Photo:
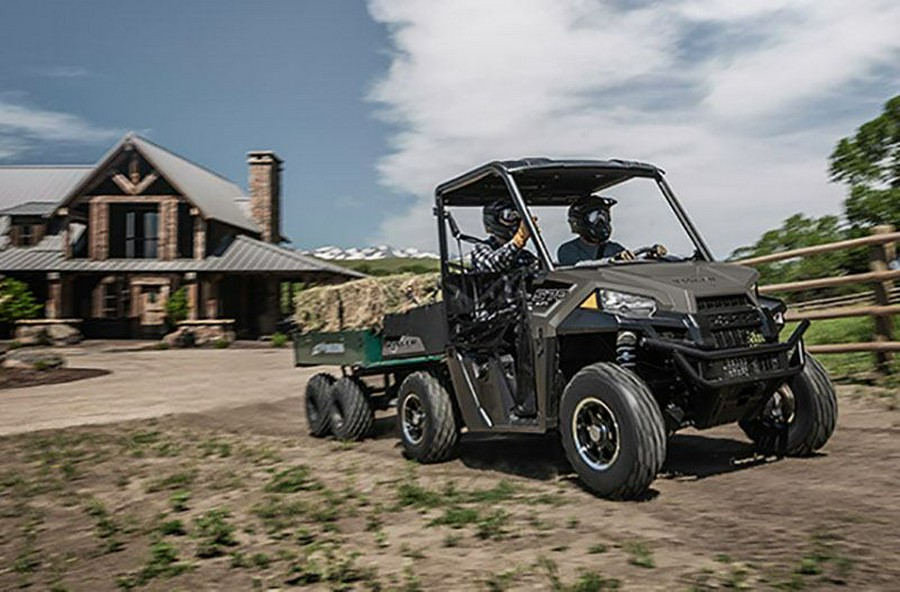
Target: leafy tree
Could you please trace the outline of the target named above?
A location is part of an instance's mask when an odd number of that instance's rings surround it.
[[[189,312],[189,306],[186,288],[182,287],[171,294],[165,305],[166,314],[166,318],[169,324],[174,326],[178,323],[187,319]]]
[[[18,320],[35,318],[39,316],[43,308],[36,300],[26,284],[12,278],[0,279],[0,322],[13,322]]]
[[[866,228],[880,224],[892,224],[900,229],[900,95],[888,100],[882,114],[859,127],[854,136],[841,139],[830,156],[830,174],[832,180],[849,184],[850,194],[845,202],[845,211],[848,221],[856,228]]]

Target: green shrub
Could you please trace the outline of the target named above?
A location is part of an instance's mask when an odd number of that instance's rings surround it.
[[[166,319],[170,326],[176,326],[178,323],[187,319],[189,314],[189,306],[186,287],[181,287],[171,294],[165,305]]]
[[[287,335],[281,332],[277,332],[272,336],[271,341],[272,345],[276,348],[280,348],[284,347],[287,343],[289,339]]]
[[[14,322],[20,320],[37,318],[41,313],[43,306],[37,302],[27,285],[23,282],[10,278],[5,278],[0,281],[0,322]]]
[[[227,339],[223,338],[218,338],[212,343],[216,349],[225,349],[231,346],[231,341]]]

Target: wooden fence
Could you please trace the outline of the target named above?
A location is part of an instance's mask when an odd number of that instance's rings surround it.
[[[804,303],[792,305],[787,314],[787,321],[845,318],[865,316],[873,318],[875,329],[873,342],[811,345],[807,349],[812,353],[826,354],[833,353],[874,352],[878,371],[887,372],[892,352],[900,351],[900,342],[893,340],[893,315],[900,313],[900,297],[892,282],[900,277],[900,270],[891,269],[890,265],[896,258],[896,244],[900,239],[900,234],[891,226],[881,226],[874,228],[871,236],[809,247],[741,260],[737,263],[750,266],[787,260],[867,246],[870,251],[870,272],[760,286],[759,291],[765,294],[803,291],[854,284],[872,284],[873,289],[861,298],[857,295],[818,300],[814,306]]]

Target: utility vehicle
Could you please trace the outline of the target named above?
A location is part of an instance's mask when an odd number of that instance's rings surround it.
[[[684,427],[703,429],[736,421],[762,454],[808,456],[826,443],[835,428],[837,403],[832,383],[823,367],[804,350],[802,337],[809,324],[803,321],[783,340],[785,303],[758,294],[756,270],[715,260],[657,166],[629,161],[523,159],[489,163],[438,186],[435,194],[443,299],[385,319],[383,329],[295,336],[296,365],[341,365],[342,377],[319,373],[309,381],[305,398],[309,428],[316,437],[332,433],[339,439],[362,439],[373,426],[373,409],[396,405],[399,436],[407,456],[424,463],[448,460],[462,432],[558,434],[571,465],[587,488],[602,496],[617,499],[638,498],[646,492],[665,461],[668,436]],[[576,200],[639,178],[648,181],[659,207],[667,210],[692,251],[679,256],[658,248],[634,248],[635,261],[588,261],[564,268],[555,262],[541,232],[547,211],[562,211]],[[509,199],[528,226],[536,264],[504,273],[474,272],[465,252],[482,239],[462,232],[452,210],[479,209],[499,199]],[[516,401],[535,401],[536,415],[524,418],[510,413]]]

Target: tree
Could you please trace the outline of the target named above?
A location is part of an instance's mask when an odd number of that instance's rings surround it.
[[[11,278],[0,279],[0,322],[14,322],[18,320],[35,318],[39,316],[43,308],[41,304],[37,302],[26,283]]]
[[[845,213],[850,224],[857,228],[866,228],[880,224],[892,224],[900,229],[900,95],[888,100],[882,114],[859,127],[854,136],[841,139],[830,156],[830,173],[832,181],[847,183],[850,188],[850,193],[845,202]]]

